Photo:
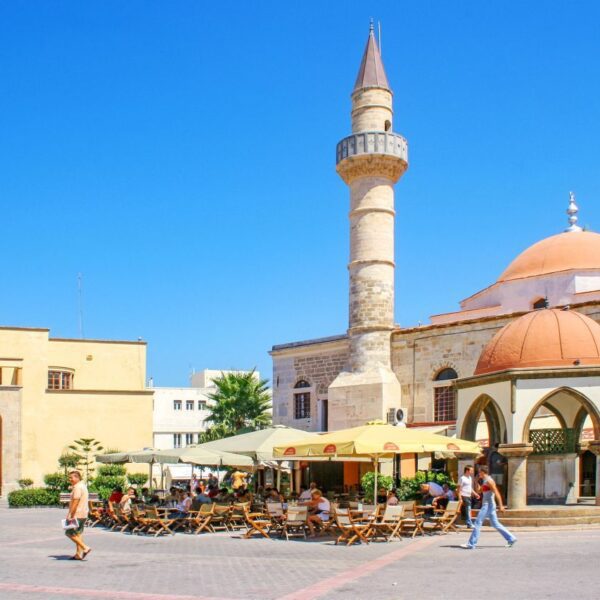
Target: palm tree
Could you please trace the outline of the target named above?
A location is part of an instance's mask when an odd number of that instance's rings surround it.
[[[268,380],[264,379],[260,380],[255,376],[255,370],[245,373],[222,373],[220,377],[214,380],[217,391],[208,397],[215,402],[209,407],[210,413],[206,420],[213,425],[201,438],[219,439],[236,433],[243,428],[250,431],[265,428],[271,424],[271,398],[268,392]]]

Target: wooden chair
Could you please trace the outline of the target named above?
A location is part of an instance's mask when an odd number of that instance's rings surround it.
[[[188,519],[188,529],[195,534],[199,534],[203,531],[214,533],[214,530],[212,526],[212,522],[214,515],[216,505],[213,503],[211,504],[202,504],[199,511],[190,511]]]
[[[176,521],[176,519],[161,515],[156,507],[148,506],[146,510],[146,514],[145,518],[155,537],[162,534],[169,534],[173,535],[176,533],[170,528]]]
[[[401,525],[401,533],[412,533],[411,537],[414,538],[417,533],[424,536],[423,523],[424,523],[423,512],[418,509],[415,501],[402,501],[398,504],[404,507],[404,514]]]
[[[357,541],[368,544],[372,529],[372,523],[368,522],[354,522],[350,514],[350,511],[346,509],[338,509],[335,515],[336,523],[340,533],[339,537],[336,540],[336,545],[340,542],[346,542],[347,545],[351,545]]]
[[[133,525],[132,534],[145,532],[148,528],[148,523],[146,519],[146,514],[145,509],[141,508],[137,505],[132,505],[130,518]]]
[[[135,526],[129,514],[124,512],[120,506],[115,505],[114,508],[115,522],[111,530],[117,529],[121,532],[123,532],[127,529],[133,529]]]
[[[229,531],[229,518],[232,508],[230,505],[223,505],[215,504],[213,513],[211,521],[211,527],[214,532],[220,530]]]
[[[433,533],[437,531],[445,535],[449,531],[457,532],[455,525],[455,523],[460,514],[460,501],[449,501],[445,509],[439,512],[441,513],[430,518],[429,522],[425,523],[424,531]]]
[[[388,542],[392,541],[394,538],[401,539],[400,533],[401,533],[402,520],[404,513],[404,505],[391,505],[386,507],[381,520],[372,523],[373,539],[377,537],[381,536]]]
[[[244,507],[247,530],[243,537],[248,539],[257,533],[268,539],[271,539],[269,534],[271,523],[271,518],[266,512],[252,512],[249,506]]]
[[[237,503],[232,505],[231,511],[229,515],[228,523],[230,530],[234,531],[236,530],[247,529],[246,516],[246,510],[250,508],[250,503]]]
[[[88,505],[89,507],[89,512],[87,520],[86,525],[93,527],[100,523],[104,521],[105,515],[105,511],[102,502],[94,501],[89,501]]]
[[[308,506],[289,506],[286,517],[282,529],[282,535],[285,535],[288,541],[290,537],[297,536],[301,536],[306,539],[308,512]]]
[[[270,528],[270,532],[282,532],[285,519],[285,513],[283,508],[283,504],[279,502],[268,502],[264,504],[266,508],[266,513],[269,517],[271,522]]]

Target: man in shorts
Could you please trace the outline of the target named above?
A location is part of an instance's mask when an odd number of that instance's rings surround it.
[[[69,473],[69,478],[72,488],[67,516],[67,520],[76,520],[77,524],[75,528],[65,529],[65,535],[71,539],[76,545],[76,554],[70,560],[83,560],[90,552],[91,548],[85,544],[82,537],[84,529],[84,525],[89,513],[88,491],[86,486],[82,480],[81,474],[78,470],[74,470]]]

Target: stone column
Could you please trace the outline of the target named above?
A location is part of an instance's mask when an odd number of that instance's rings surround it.
[[[511,509],[522,509],[527,507],[527,457],[533,450],[533,445],[528,443],[516,443],[514,444],[499,444],[499,453],[508,459],[507,505],[508,503]]]
[[[589,442],[588,446],[588,450],[594,453],[596,457],[596,467],[595,490],[595,504],[600,506],[600,440],[594,440]]]
[[[565,504],[576,504],[579,496],[579,455],[575,453],[570,453],[565,455],[564,454],[565,466],[565,473],[567,488],[567,495]]]

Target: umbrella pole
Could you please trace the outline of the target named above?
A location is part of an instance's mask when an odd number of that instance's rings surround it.
[[[161,490],[165,491],[164,490],[164,464],[162,463],[158,463],[160,464],[161,478]]]
[[[280,492],[281,482],[281,461],[276,461],[277,463],[277,474],[276,483],[276,487]]]
[[[149,464],[149,491],[152,492],[153,490],[153,484],[152,480],[153,470],[153,464],[155,464],[151,461]]]
[[[377,489],[378,477],[378,457],[376,456],[374,460],[374,504],[377,504],[377,495],[378,487]]]

